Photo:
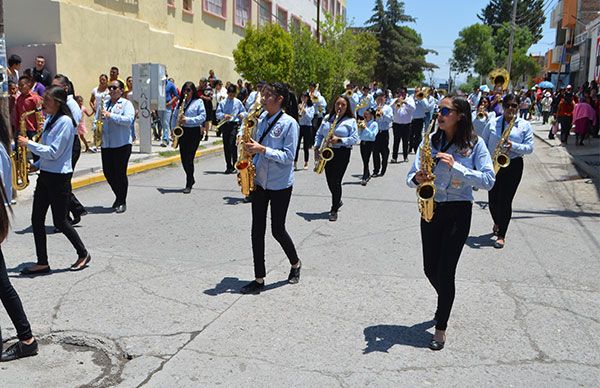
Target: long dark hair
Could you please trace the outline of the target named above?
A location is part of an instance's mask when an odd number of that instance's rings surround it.
[[[273,82],[265,85],[263,90],[266,89],[272,94],[278,97],[284,97],[280,108],[297,121],[298,119],[298,103],[296,98],[294,94],[289,92],[289,87],[283,83],[277,82]]]
[[[66,102],[67,100],[67,93],[62,87],[58,86],[52,86],[46,90],[45,95],[47,95],[60,104],[57,112],[51,119],[48,123],[46,128],[51,128],[60,117],[64,115],[70,118],[72,122],[76,128],[77,124],[73,118],[71,111]]]
[[[306,106],[311,107],[313,106],[313,103],[309,93],[309,92],[304,91],[300,96],[303,97],[303,96],[307,98],[307,101]],[[301,98],[299,98],[299,103],[301,102]]]
[[[332,102],[328,120],[331,122],[333,121],[336,114],[336,103],[339,98],[343,98],[346,102],[347,105],[346,110],[342,115],[342,117],[356,118],[355,117],[351,107],[349,99],[343,94],[334,98]]]
[[[468,100],[460,96],[452,95],[444,98],[450,98],[454,109],[456,109],[456,113],[459,117],[459,121],[457,123],[456,131],[453,138],[453,144],[460,150],[462,150],[474,147],[478,140],[476,133],[473,128],[472,121],[471,108]],[[432,137],[432,143],[439,149],[442,138],[446,132],[438,130]]]
[[[184,102],[185,89],[190,88],[191,92],[191,96],[190,103],[194,100],[199,98],[197,89],[194,83],[190,81],[186,81],[182,86],[180,91],[179,100],[177,107],[179,109]]]

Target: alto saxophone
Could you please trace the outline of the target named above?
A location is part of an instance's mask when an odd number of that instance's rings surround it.
[[[506,149],[505,145],[507,141],[514,126],[515,122],[517,116],[515,115],[511,121],[508,127],[503,131],[500,139],[494,151],[493,158],[492,156],[494,171],[496,175],[500,169],[507,167],[510,163],[510,158]]]
[[[179,139],[183,134],[184,132],[182,125],[183,125],[183,120],[185,116],[185,103],[187,99],[187,93],[183,95],[183,100],[180,105],[178,114],[177,125],[173,130],[173,143],[172,145],[175,150],[178,147]]]
[[[337,113],[326,136],[323,140],[317,152],[316,164],[314,170],[317,174],[321,174],[324,170],[326,163],[332,159],[334,155],[333,149],[331,147],[331,140],[333,137],[339,116]]]
[[[427,222],[431,222],[434,214],[434,200],[436,189],[434,184],[435,176],[433,173],[433,169],[435,165],[432,155],[430,135],[438,117],[434,117],[431,122],[427,131],[424,135],[423,143],[420,147],[420,170],[428,176],[430,176],[430,180],[421,183],[417,186],[416,191],[418,202],[418,206],[422,219]]]
[[[258,122],[259,117],[262,112],[261,100],[258,95],[256,100],[250,109],[248,115],[244,121],[241,138],[239,146],[240,151],[239,152],[238,160],[236,164],[238,184],[240,185],[242,194],[247,197],[251,192],[255,190],[255,184],[254,179],[257,172],[252,160],[252,156],[244,150],[244,144],[251,141],[253,132]]]
[[[27,157],[27,147],[17,144],[15,151],[11,154],[12,162],[12,175],[13,187],[19,190],[25,189],[29,184],[28,171],[29,173],[29,163]],[[39,119],[41,113],[35,109],[30,111],[27,111],[21,114],[19,124],[19,136],[27,137],[26,119],[29,115],[36,114],[38,131],[40,126]]]

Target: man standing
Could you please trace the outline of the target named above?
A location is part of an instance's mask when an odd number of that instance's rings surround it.
[[[416,152],[421,142],[422,138],[422,134],[425,117],[429,108],[428,103],[425,96],[423,91],[419,91],[416,95],[415,100],[415,111],[414,109],[411,125],[411,130],[410,147],[412,152]]]
[[[236,143],[237,131],[241,118],[245,112],[245,109],[242,103],[236,97],[236,87],[231,84],[227,90],[227,98],[219,103],[216,113],[216,117],[218,121],[227,120],[220,128],[222,133],[223,138],[224,154],[226,162],[226,169],[225,174],[230,174],[235,172],[235,166],[237,159],[237,150]]]
[[[45,67],[45,59],[43,55],[38,55],[35,60],[35,67],[31,69],[31,74],[34,80],[42,85],[46,88],[51,85],[52,79],[52,75],[50,71]]]
[[[406,89],[402,87],[399,91],[398,96],[392,103],[393,115],[393,132],[394,136],[391,163],[398,163],[398,157],[400,142],[402,139],[402,149],[404,162],[408,161],[409,142],[411,125],[413,112],[415,111],[415,102],[412,96],[407,96]]]
[[[20,56],[13,54],[8,59],[8,70],[7,68],[8,81],[12,81],[16,83],[18,83],[20,78],[20,72],[22,60]]]
[[[171,127],[173,111],[173,107],[178,101],[178,94],[177,89],[174,83],[169,80],[167,74],[165,74],[166,79],[167,78],[165,90],[165,109],[158,112],[162,123],[163,133],[161,147],[167,147],[170,141]]]
[[[111,67],[109,75],[110,76],[109,81],[109,83],[111,83],[116,80],[117,80],[124,84],[125,86],[125,96],[128,91],[129,91],[125,81],[119,77],[119,70],[117,67],[113,66],[114,67]]]
[[[32,80],[28,75],[22,75],[18,82],[18,86],[20,93],[16,100],[15,107],[15,113],[13,125],[14,130],[19,131],[19,122],[23,113],[30,111],[35,110],[39,107],[41,107],[42,101],[41,97],[31,90]],[[25,124],[28,138],[32,140],[36,133],[39,125],[42,124],[37,122],[37,118],[35,114],[30,114],[25,119]]]

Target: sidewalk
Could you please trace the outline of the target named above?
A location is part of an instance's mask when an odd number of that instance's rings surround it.
[[[166,166],[180,161],[179,150],[175,150],[171,146],[165,147],[160,147],[160,141],[153,141],[152,153],[148,154],[139,153],[139,144],[134,144],[128,167],[128,175]],[[82,152],[75,169],[73,176],[72,183],[73,189],[76,189],[100,182],[105,181],[102,171],[101,152]],[[222,140],[211,133],[209,137],[208,141],[201,141],[196,157],[200,157],[206,155],[222,151]],[[26,201],[32,199],[38,173],[29,174],[30,184],[26,189],[18,192],[17,203]]]
[[[534,134],[536,137],[550,146],[563,150],[564,154],[568,156],[572,163],[585,175],[584,178],[588,177],[595,179],[600,179],[600,139],[596,138],[589,138],[584,141],[584,146],[579,146],[575,145],[575,135],[571,133],[566,147],[561,146],[560,137],[560,131],[553,140],[548,139],[550,124],[542,125],[541,121],[533,119],[531,122]]]

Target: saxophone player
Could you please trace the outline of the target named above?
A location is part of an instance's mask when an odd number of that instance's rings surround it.
[[[447,325],[455,295],[455,272],[462,249],[469,234],[473,199],[472,186],[487,190],[491,189],[494,183],[494,176],[492,160],[483,140],[474,133],[471,121],[471,109],[468,101],[461,97],[446,97],[440,102],[438,119],[439,130],[430,136],[431,143],[430,155],[425,155],[435,176],[428,176],[422,171],[421,160],[421,147],[417,150],[417,154],[406,179],[408,186],[415,188],[420,184],[433,181],[436,188],[433,217],[430,222],[420,220],[424,272],[437,294],[437,309],[435,313],[435,333],[429,345],[431,350],[442,350],[445,344]]]
[[[297,164],[300,148],[300,141],[303,141],[304,159],[304,170],[308,170],[308,163],[310,150],[314,139],[312,128],[312,123],[315,113],[314,105],[309,93],[305,92],[300,97],[301,101],[298,114],[300,129],[299,138],[294,161],[294,169],[297,170]]]
[[[489,150],[493,155],[497,147],[502,147],[508,154],[510,161],[508,165],[497,172],[496,183],[489,193],[489,208],[494,223],[493,232],[497,238],[494,244],[495,248],[500,249],[504,247],[506,234],[512,215],[512,203],[523,174],[523,156],[532,153],[534,148],[533,131],[530,123],[524,119],[516,118],[507,140],[504,144],[499,144],[503,133],[516,115],[519,104],[519,97],[513,94],[507,94],[503,100],[503,114],[488,122],[483,131],[483,138]]]
[[[219,123],[223,122],[220,130],[223,140],[224,154],[226,166],[225,174],[235,173],[235,166],[237,159],[237,149],[236,142],[238,129],[240,122],[246,111],[241,101],[236,98],[237,93],[237,89],[235,85],[230,85],[227,89],[227,98],[219,103],[216,112],[216,117]]]
[[[179,149],[182,165],[186,175],[186,184],[183,193],[187,194],[191,193],[192,188],[195,183],[194,174],[194,158],[203,134],[203,126],[206,119],[206,111],[203,100],[199,96],[196,87],[193,82],[187,81],[182,85],[175,116],[179,117],[183,111],[182,122],[178,123],[183,129],[183,133],[179,139]]]
[[[349,163],[352,147],[359,139],[357,124],[348,98],[344,95],[340,95],[336,99],[328,116],[326,116],[316,135],[315,142],[315,160],[319,160],[320,156],[316,155],[322,143],[327,136],[333,123],[337,123],[335,127],[331,138],[329,147],[333,149],[333,158],[326,163],[325,169],[327,184],[332,196],[332,203],[328,221],[337,222],[339,208],[343,205],[342,200],[342,180]]]
[[[264,290],[266,273],[265,262],[265,239],[267,212],[270,202],[271,210],[271,228],[273,236],[282,247],[291,265],[291,269],[288,278],[290,284],[298,283],[300,277],[301,263],[294,244],[285,227],[286,217],[292,193],[294,178],[293,162],[298,140],[298,124],[294,118],[283,111],[295,111],[296,100],[291,95],[287,87],[280,83],[272,83],[265,86],[261,92],[264,99],[264,112],[259,119],[254,138],[244,144],[245,151],[253,155],[256,170],[255,183],[255,189],[252,195],[252,230],[251,234],[255,280],[245,285],[240,291],[245,294],[257,294]]]

